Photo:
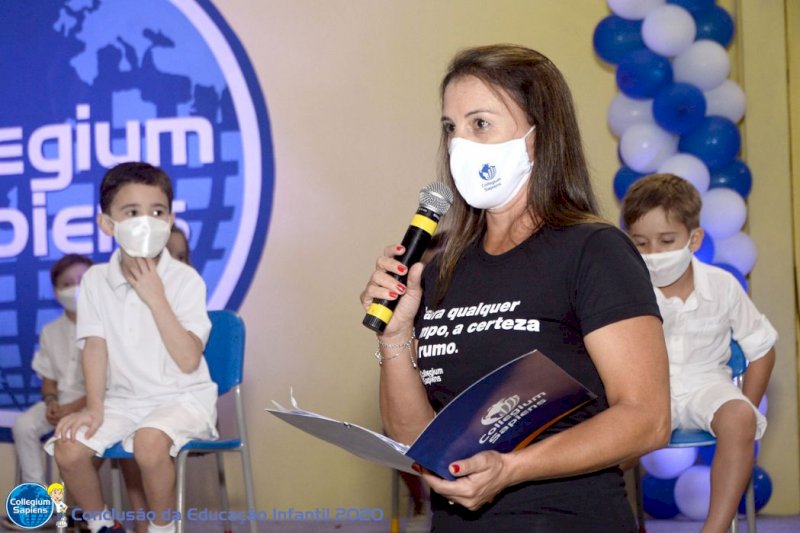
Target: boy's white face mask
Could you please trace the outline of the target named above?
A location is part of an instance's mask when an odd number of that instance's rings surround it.
[[[78,285],[71,285],[58,290],[55,295],[57,300],[65,310],[73,312],[77,309]]]
[[[120,247],[131,257],[140,257],[153,258],[160,254],[166,245],[170,235],[171,225],[166,221],[145,215],[126,219],[120,222],[112,221],[114,228],[113,235]]]
[[[490,209],[502,207],[514,198],[530,177],[533,165],[529,158],[526,141],[529,134],[535,129],[534,125],[523,137],[496,144],[484,144],[458,137],[451,139],[449,145],[450,170],[458,191],[468,205],[479,209]]]
[[[691,234],[689,239],[684,247],[678,250],[656,253],[646,254],[642,254],[642,257],[645,262],[650,273],[651,280],[654,285],[659,288],[668,286],[674,283],[686,272],[690,265],[693,254],[689,247],[691,240]]]

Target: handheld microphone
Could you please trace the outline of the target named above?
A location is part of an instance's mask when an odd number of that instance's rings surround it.
[[[407,267],[419,262],[423,254],[427,248],[441,218],[449,209],[453,200],[453,193],[445,183],[435,182],[427,185],[420,190],[419,197],[419,206],[401,243],[405,250],[403,254],[394,258]],[[372,302],[362,322],[364,326],[381,334],[385,329],[392,316],[399,299],[392,300],[377,299]],[[394,278],[405,284],[407,276],[391,273]]]

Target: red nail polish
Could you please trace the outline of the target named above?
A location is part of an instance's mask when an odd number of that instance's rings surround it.
[[[406,272],[407,270],[407,268],[403,265],[399,265],[397,268],[398,272],[402,274]]]
[[[454,474],[458,474],[459,473],[461,468],[460,467],[458,464],[454,464],[450,466]]]
[[[397,287],[398,292],[405,292],[406,288],[403,284],[398,284]]]
[[[412,469],[417,472],[421,474],[422,470],[420,466],[418,464],[414,463],[413,465],[412,463]]]
[[[395,292],[391,291],[389,293],[390,298],[397,298],[398,296],[399,295]]]
[[[396,251],[401,252],[403,248],[402,247],[401,245],[397,245],[395,248]]]

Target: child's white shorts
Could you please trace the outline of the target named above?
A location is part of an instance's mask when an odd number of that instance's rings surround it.
[[[730,377],[723,373],[717,374],[704,373],[700,376],[693,376],[687,380],[671,380],[671,404],[672,426],[673,430],[679,427],[683,429],[699,429],[714,434],[711,425],[714,415],[721,406],[729,401],[736,400],[742,400],[752,407],[756,417],[756,439],[760,439],[765,431],[767,420],[733,382]]]
[[[190,401],[176,400],[177,401],[155,406],[132,406],[123,409],[111,402],[106,402],[103,422],[95,434],[90,439],[85,437],[86,427],[77,430],[76,440],[96,452],[101,457],[105,450],[121,440],[126,451],[133,452],[133,443],[135,432],[143,428],[153,428],[163,431],[172,441],[170,452],[171,456],[176,457],[179,451],[188,441],[197,439],[212,440],[218,437],[215,426],[215,420]],[[52,455],[56,438],[54,437],[45,443],[45,450]]]

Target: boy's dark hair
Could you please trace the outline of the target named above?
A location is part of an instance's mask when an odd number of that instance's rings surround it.
[[[624,225],[628,228],[648,212],[659,207],[663,208],[668,217],[674,217],[690,231],[699,227],[702,202],[700,195],[695,186],[684,179],[672,174],[664,173],[646,176],[634,182],[626,194],[622,203],[621,214]]]
[[[131,183],[137,183],[159,187],[167,197],[167,207],[171,211],[173,196],[173,190],[170,178],[163,170],[147,163],[139,162],[128,162],[119,164],[108,170],[104,176],[100,186],[100,205],[103,213],[109,213],[110,206],[117,192],[125,185]]]
[[[53,264],[50,272],[52,285],[55,286],[60,275],[73,265],[78,264],[83,264],[89,267],[93,265],[93,261],[89,258],[85,256],[73,253],[64,256]]]

